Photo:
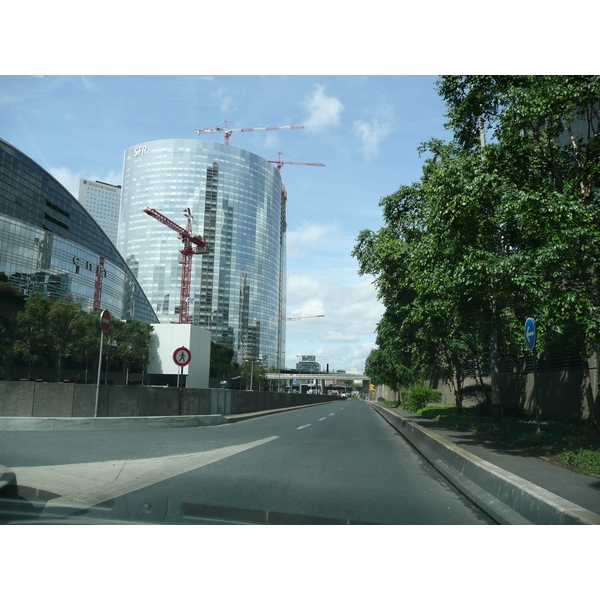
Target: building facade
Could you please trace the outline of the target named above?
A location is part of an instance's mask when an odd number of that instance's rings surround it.
[[[232,347],[236,361],[261,360],[264,366],[281,368],[285,336],[285,202],[280,174],[273,164],[253,153],[228,145],[193,139],[169,139],[142,143],[125,150],[118,247],[136,276],[162,323],[178,322],[182,269],[180,265],[182,244],[176,232],[143,212],[144,208],[153,208],[185,229],[186,221],[183,211],[189,208],[193,216],[193,235],[203,235],[208,243],[208,253],[193,256],[189,300],[190,323],[211,330],[211,340]]]
[[[315,355],[302,355],[301,358],[303,360],[296,362],[296,369],[304,373],[309,372],[320,373],[321,369],[321,366],[319,362],[317,362]]]
[[[80,179],[78,198],[79,202],[84,206],[89,214],[95,219],[114,245],[117,245],[117,239],[121,193],[121,186],[85,179]]]
[[[121,319],[132,319],[147,323],[156,323],[158,319],[135,277],[113,244],[97,223],[73,196],[53,177],[36,163],[9,143],[0,139],[0,272],[5,273],[11,284],[27,296],[39,293],[52,298],[61,298],[69,294],[82,302],[85,309],[108,309],[113,317]]]

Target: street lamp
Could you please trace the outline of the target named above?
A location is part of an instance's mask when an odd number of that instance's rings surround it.
[[[250,362],[251,364],[251,372],[250,387],[250,391],[253,391],[253,367],[256,361],[257,365],[258,364],[262,361],[258,360],[253,360],[251,361],[246,359],[245,362]]]

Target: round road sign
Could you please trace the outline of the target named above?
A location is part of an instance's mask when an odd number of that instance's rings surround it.
[[[536,338],[536,332],[535,323],[532,318],[527,318],[525,325],[524,331],[525,335],[525,342],[528,349],[532,351],[535,346]]]
[[[100,316],[100,320],[101,328],[103,332],[107,332],[110,328],[111,322],[111,316],[109,311],[107,310],[103,310]]]
[[[173,354],[173,359],[176,365],[183,367],[189,364],[191,360],[191,354],[190,350],[184,347],[178,347]]]

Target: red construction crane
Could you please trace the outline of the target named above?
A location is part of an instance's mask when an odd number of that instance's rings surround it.
[[[304,129],[304,125],[282,126],[252,127],[240,128],[233,129],[228,126],[228,124],[233,122],[224,121],[224,126],[217,125],[213,128],[197,129],[195,130],[198,135],[206,133],[224,132],[224,144],[229,146],[229,139],[233,132],[267,131],[272,131],[290,129]]]
[[[98,263],[96,271],[95,290],[93,304],[93,311],[100,311],[101,307],[102,292],[103,284],[103,277],[105,276],[105,272],[104,268],[105,260],[103,256],[99,256]]]
[[[283,153],[279,152],[278,155],[278,160],[267,160],[271,163],[277,164],[277,169],[281,171],[283,164],[293,164],[297,165],[316,166],[320,166],[325,167],[326,165],[322,163],[306,162],[284,161],[280,160]],[[294,158],[293,156],[289,158]]]
[[[287,320],[298,320],[308,318],[313,318],[324,317],[324,315],[316,315],[312,316],[307,316],[289,317],[285,319]]]
[[[145,208],[144,212],[178,233],[178,238],[183,241],[184,247],[179,252],[183,255],[180,263],[182,267],[179,319],[179,324],[189,324],[189,296],[191,273],[191,259],[194,254],[202,254],[207,252],[207,242],[203,236],[192,236],[192,216],[188,207],[183,212],[187,219],[187,224],[185,229],[169,219],[155,209]]]

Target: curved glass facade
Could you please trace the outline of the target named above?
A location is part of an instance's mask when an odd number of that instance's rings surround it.
[[[158,319],[137,281],[116,248],[94,220],[72,195],[47,172],[17,149],[0,138],[0,272],[4,272],[12,285],[28,296],[39,292],[50,297],[61,298],[69,294],[82,301],[85,309],[92,309],[97,290],[97,273],[100,272],[101,289],[99,306],[103,309],[108,309],[115,318],[136,320],[147,323],[157,323]],[[105,260],[102,267],[100,257]]]
[[[189,208],[193,216],[193,234],[205,236],[209,252],[192,258],[189,310],[191,323],[211,330],[212,341],[233,347],[236,361],[260,360],[265,367],[281,367],[285,327],[285,207],[279,171],[265,159],[237,147],[189,138],[142,142],[126,150],[124,160],[118,247],[135,274],[162,323],[178,322],[181,278],[180,250],[183,246],[176,232],[143,212],[143,208],[153,208],[182,227],[186,226],[185,209]]]

